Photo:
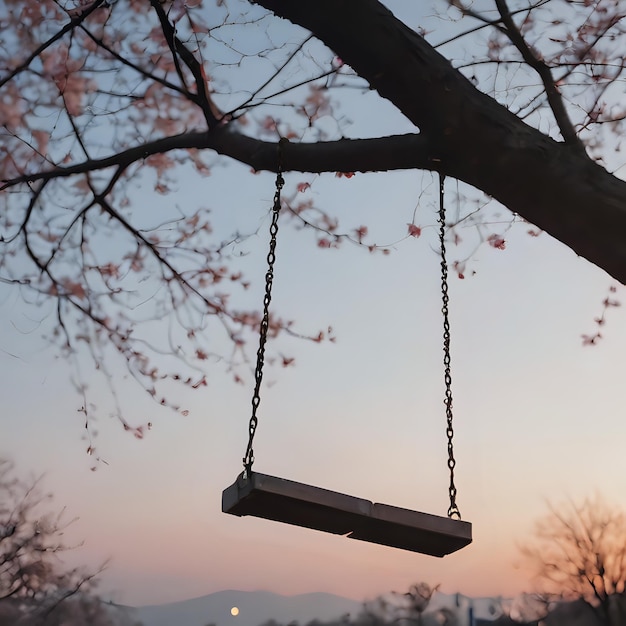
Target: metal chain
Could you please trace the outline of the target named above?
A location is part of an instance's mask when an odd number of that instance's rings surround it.
[[[284,184],[282,173],[282,144],[279,143],[279,161],[273,205],[270,229],[270,245],[267,257],[268,268],[266,272],[265,292],[263,306],[263,315],[260,326],[259,346],[257,352],[257,358],[255,372],[255,386],[252,399],[252,412],[249,424],[249,438],[245,454],[243,458],[244,474],[250,476],[254,459],[253,442],[258,422],[257,412],[260,402],[260,390],[263,374],[265,347],[269,325],[269,309],[274,273],[275,252],[277,239],[279,214],[281,207],[281,191]]]
[[[449,297],[448,292],[448,270],[446,258],[445,235],[445,217],[444,194],[445,174],[439,173],[439,212],[441,263],[442,310],[443,318],[443,340],[444,362],[445,398],[447,429],[446,427],[448,455],[447,463],[450,473],[449,494],[450,504],[447,514],[449,518],[455,517],[461,520],[461,515],[456,502],[457,491],[454,481],[454,471],[456,464],[453,449],[453,414],[452,407],[453,403],[451,385],[452,385],[451,370],[450,341],[450,328],[448,312]]]

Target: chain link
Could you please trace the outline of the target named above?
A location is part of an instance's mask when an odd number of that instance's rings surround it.
[[[268,267],[266,273],[265,292],[263,304],[263,314],[260,326],[259,344],[255,370],[255,385],[252,400],[252,412],[249,424],[249,438],[245,454],[243,458],[244,474],[250,476],[254,459],[253,441],[258,423],[257,412],[260,402],[260,391],[263,375],[265,348],[269,326],[269,310],[274,273],[275,254],[278,229],[278,222],[281,206],[281,191],[284,185],[284,179],[282,175],[282,144],[279,144],[279,165],[276,180],[276,189],[273,202],[272,217],[270,228],[270,245],[267,260]]]
[[[443,336],[444,368],[446,419],[447,424],[446,433],[447,437],[448,459],[447,463],[450,473],[449,494],[450,504],[447,514],[449,518],[455,517],[461,520],[461,515],[456,502],[457,491],[454,481],[454,472],[456,464],[453,448],[453,406],[452,389],[450,343],[450,327],[448,311],[449,298],[448,291],[448,270],[446,257],[445,236],[445,208],[444,203],[445,175],[439,173],[439,211],[441,263],[442,312],[443,316]]]

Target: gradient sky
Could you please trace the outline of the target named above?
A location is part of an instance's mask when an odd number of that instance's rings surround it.
[[[288,594],[322,590],[360,599],[422,581],[442,585],[442,591],[479,595],[508,595],[531,589],[527,571],[520,567],[518,546],[528,539],[546,504],[602,493],[609,502],[626,506],[625,414],[626,308],[609,309],[603,340],[595,347],[582,347],[581,334],[593,332],[612,279],[545,234],[532,238],[522,223],[506,233],[506,251],[482,245],[472,257],[467,279],[450,278],[458,502],[464,518],[474,523],[474,544],[456,554],[438,559],[251,518],[239,519],[220,513],[221,491],[236,479],[245,447],[252,383],[237,386],[219,363],[207,366],[208,387],[180,395],[190,412],[187,417],[160,409],[132,381],[120,381],[127,421],[155,425],[143,442],[123,432],[116,419],[99,418],[96,446],[107,463],[90,472],[79,409],[82,402],[69,382],[69,368],[40,338],[50,322],[28,319],[17,295],[2,287],[0,345],[2,396],[0,454],[14,459],[23,474],[46,472],[45,487],[76,521],[67,531],[69,540],[85,542],[69,559],[94,566],[110,558],[102,586],[115,600],[136,604],[179,600],[225,589],[263,589]],[[382,502],[443,515],[448,507],[438,262],[434,225],[436,181],[428,174],[394,173],[353,177],[287,175],[288,185],[311,181],[311,196],[350,227],[366,224],[376,244],[395,243],[389,256],[348,245],[339,250],[319,250],[312,234],[284,227],[280,234],[273,307],[311,333],[331,323],[338,340],[333,344],[280,339],[278,348],[296,357],[296,367],[267,371],[256,446],[256,470]],[[218,233],[262,231],[240,243],[242,266],[263,280],[268,212],[274,178],[236,165],[199,181],[191,172],[181,183],[174,202],[183,204],[210,197]],[[425,228],[420,239],[404,239],[422,190],[415,222]],[[370,95],[354,118],[355,131],[372,116]],[[83,373],[96,396],[108,392],[86,366]],[[456,182],[448,181],[448,197],[454,211]],[[249,296],[261,303],[258,283]],[[151,189],[137,188],[137,199]]]

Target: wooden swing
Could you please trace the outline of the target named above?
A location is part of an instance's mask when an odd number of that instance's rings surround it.
[[[281,190],[284,184],[281,165],[282,145],[279,145],[279,164],[270,230],[270,247],[267,259],[266,285],[255,376],[255,387],[252,402],[252,414],[249,424],[249,441],[243,461],[244,470],[222,494],[222,511],[237,516],[252,516],[276,521],[415,552],[441,557],[461,549],[472,541],[472,524],[462,520],[456,502],[456,488],[454,484],[454,470],[456,462],[453,453],[452,405],[450,365],[450,335],[448,313],[447,267],[445,253],[444,176],[440,176],[440,206],[439,211],[444,331],[444,357],[446,392],[445,400],[447,421],[449,484],[450,505],[446,517],[391,506],[297,482],[251,471],[254,460],[253,441],[258,421],[256,414],[260,401],[260,390],[263,373],[264,355],[268,329],[278,222],[281,205]]]

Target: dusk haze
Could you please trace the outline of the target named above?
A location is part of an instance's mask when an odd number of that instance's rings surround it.
[[[504,615],[531,620],[513,601],[544,590],[546,611],[578,599],[606,626],[626,593],[626,571],[596,599],[564,577],[547,576],[553,547],[569,535],[563,518],[595,526],[605,513],[614,526],[595,537],[616,561],[626,543],[626,306],[626,109],[624,77],[626,6],[621,2],[504,1],[244,0],[0,1],[0,274],[1,462],[0,489],[20,501],[14,477],[43,496],[27,522],[35,529],[54,522],[65,547],[54,567],[99,572],[93,598],[134,608],[145,626],[185,625],[252,626],[354,619],[381,594],[400,600],[412,589],[429,589],[430,611],[468,621]],[[18,612],[35,599],[0,572],[0,625],[3,603]],[[0,567],[17,518],[7,496],[0,500]],[[61,576],[54,587],[62,595],[71,585]]]

